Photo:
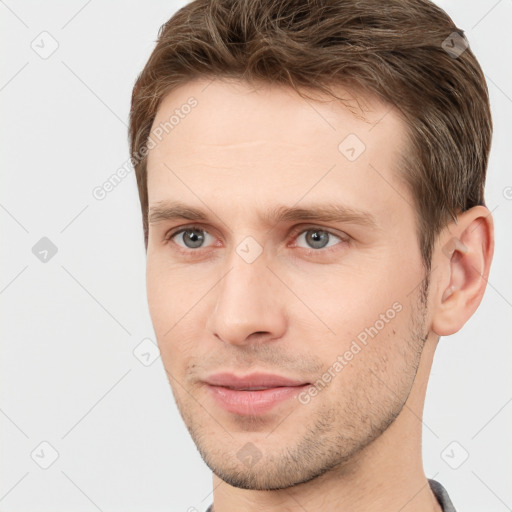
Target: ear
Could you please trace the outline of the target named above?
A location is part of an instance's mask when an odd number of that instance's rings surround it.
[[[435,272],[439,280],[435,289],[432,306],[432,324],[431,329],[440,336],[445,336],[453,334],[459,330],[473,314],[481,302],[486,286],[494,250],[494,225],[491,213],[485,206],[476,206],[457,216],[457,223],[452,222],[441,234],[435,248],[434,259],[439,272]]]

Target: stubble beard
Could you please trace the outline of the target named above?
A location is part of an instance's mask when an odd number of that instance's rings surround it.
[[[315,419],[298,440],[290,441],[290,435],[279,439],[281,425],[269,429],[270,433],[257,437],[265,439],[274,437],[275,441],[268,444],[279,448],[268,448],[255,441],[255,450],[261,450],[261,457],[253,466],[245,466],[236,454],[248,440],[248,436],[241,442],[236,439],[240,431],[232,434],[225,432],[215,420],[208,416],[209,425],[201,425],[198,418],[191,411],[195,410],[204,417],[206,411],[197,404],[191,409],[181,401],[171,386],[181,416],[204,462],[220,478],[233,487],[255,490],[275,490],[289,488],[312,480],[334,471],[341,473],[350,470],[351,463],[360,452],[386,431],[400,413],[410,393],[418,369],[423,347],[427,338],[424,328],[427,305],[428,279],[425,279],[419,289],[417,305],[411,314],[408,340],[404,340],[407,349],[399,356],[404,358],[400,376],[394,386],[383,399],[378,399],[366,410],[361,404],[368,404],[368,391],[382,385],[375,373],[370,368],[352,390],[351,397],[340,406],[326,401],[318,403],[314,411]],[[283,425],[289,421],[294,424],[294,410],[282,421]],[[254,418],[254,431],[261,421]],[[296,407],[311,407],[297,402]],[[212,435],[212,429],[218,430],[217,434]]]

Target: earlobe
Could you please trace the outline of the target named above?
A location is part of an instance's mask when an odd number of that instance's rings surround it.
[[[458,222],[451,225],[440,238],[435,256],[441,269],[440,274],[441,280],[438,284],[438,296],[434,298],[435,302],[431,328],[438,336],[446,336],[459,331],[475,311],[481,302],[486,286],[493,253],[494,242],[492,217],[488,209],[482,206],[476,206],[458,216]]]

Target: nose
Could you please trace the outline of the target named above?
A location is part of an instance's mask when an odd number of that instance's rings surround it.
[[[238,254],[234,253],[230,261],[229,271],[216,288],[216,298],[215,307],[207,321],[207,328],[210,333],[225,343],[242,346],[257,342],[262,343],[281,338],[286,330],[286,315],[284,309],[284,303],[280,299],[282,292],[279,288],[280,283],[266,265],[266,259],[261,255],[255,262],[247,263]]]

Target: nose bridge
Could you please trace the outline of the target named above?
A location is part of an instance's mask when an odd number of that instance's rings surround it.
[[[240,345],[249,343],[251,334],[256,333],[265,333],[268,338],[281,337],[285,324],[284,315],[278,297],[277,292],[271,282],[272,273],[268,270],[265,256],[262,252],[256,256],[256,248],[249,239],[239,244],[231,254],[227,263],[229,270],[219,285],[217,293],[215,307],[209,320],[209,328],[211,333],[225,342]]]

